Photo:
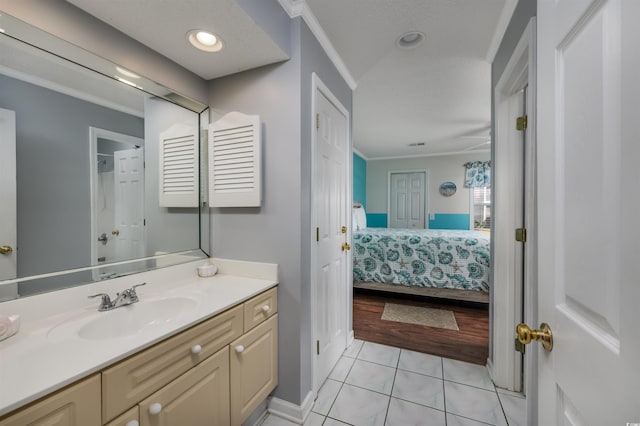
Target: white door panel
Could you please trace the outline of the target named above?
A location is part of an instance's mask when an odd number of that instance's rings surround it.
[[[346,347],[347,333],[346,327],[347,323],[348,267],[350,251],[342,250],[342,244],[347,241],[347,234],[342,232],[342,227],[349,225],[348,214],[349,209],[348,196],[347,162],[348,154],[347,119],[321,91],[317,91],[316,103],[317,121],[314,162],[314,195],[313,206],[318,238],[315,249],[315,277],[314,294],[316,351],[315,372],[315,382],[318,386],[322,384]]]
[[[15,278],[17,273],[17,208],[16,199],[17,195],[16,180],[16,135],[15,112],[10,110],[0,108],[0,246],[6,246],[11,247],[11,252],[0,254],[0,280]],[[0,287],[0,300],[13,298],[17,295],[16,284],[5,284]]]
[[[115,217],[116,247],[115,251],[116,261],[144,257],[144,149],[139,147],[134,149],[124,150],[114,152],[115,206]]]
[[[389,227],[393,228],[425,228],[425,210],[426,188],[426,172],[416,172],[414,173],[391,173],[389,177],[390,193]]]
[[[638,385],[640,374],[637,363],[640,358],[640,333],[636,323],[637,302],[640,298],[637,282],[637,242],[640,237],[637,224],[640,202],[637,165],[640,160],[638,145],[640,134],[634,121],[640,106],[640,80],[637,76],[640,53],[640,2],[632,0],[586,1],[542,1],[538,3],[539,46],[538,55],[538,191],[539,321],[549,323],[554,333],[553,352],[539,352],[539,424],[623,424],[640,421]]]

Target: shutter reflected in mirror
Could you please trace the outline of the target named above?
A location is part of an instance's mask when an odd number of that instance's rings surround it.
[[[247,115],[237,112],[232,112],[225,115],[210,126],[209,143],[209,207],[258,207],[261,203],[261,138],[260,119],[258,115]]]
[[[199,201],[199,182],[197,132],[196,128],[180,124],[176,124],[160,134],[159,201],[160,207],[198,207]]]

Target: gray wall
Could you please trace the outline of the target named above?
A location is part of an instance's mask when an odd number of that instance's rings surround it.
[[[496,86],[505,69],[505,68],[527,25],[532,17],[536,16],[537,4],[537,0],[519,0],[501,43],[492,63],[492,76],[491,105],[492,115],[491,125],[492,135],[496,135],[495,128],[495,105],[494,94]],[[489,359],[492,359],[493,353],[492,349],[493,331],[490,327],[490,334]],[[492,171],[495,177],[495,170],[501,166],[495,163],[494,153],[492,152]],[[493,322],[493,302],[490,305],[490,321]],[[494,256],[492,243],[491,258]],[[491,272],[491,281],[493,281],[493,272]]]
[[[311,129],[311,72],[315,71],[347,109],[351,110],[351,91],[330,62],[300,17],[292,20],[287,19],[291,50],[289,61],[214,80],[210,83],[209,104],[217,113],[235,111],[260,115],[263,126],[263,202],[260,208],[212,208],[211,224],[212,232],[212,255],[218,257],[279,263],[279,384],[274,395],[298,405],[311,389],[312,377],[311,352],[310,281]],[[271,13],[287,16],[276,0],[269,0]]]
[[[159,142],[160,134],[175,124],[183,124],[194,128],[198,133],[199,125],[199,114],[157,98],[145,98],[145,119],[144,124],[145,146],[145,190],[146,250],[148,257],[159,252],[174,252],[194,249],[199,246],[199,211],[197,207],[191,208],[173,208],[159,207]]]
[[[106,108],[12,78],[0,75],[0,107],[16,111],[16,136],[18,243],[18,276],[27,276],[90,265],[90,165],[89,125],[143,138],[143,119]],[[21,286],[21,294],[37,291],[38,283],[33,282]]]
[[[207,82],[163,56],[78,8],[63,0],[0,0],[0,10],[23,21],[96,54],[119,65],[129,69],[190,98],[206,104]]]

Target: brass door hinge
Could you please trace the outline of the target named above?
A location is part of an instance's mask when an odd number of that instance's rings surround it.
[[[515,350],[524,354],[526,349],[526,348],[525,344],[521,343],[518,338],[515,338]]]
[[[316,230],[316,241],[319,242],[319,227],[317,227]]]
[[[528,118],[525,114],[525,116],[517,117],[516,122],[516,128],[518,131],[522,131],[527,129],[528,122]]]
[[[316,129],[319,129],[320,127],[320,115],[318,112],[316,115]]]
[[[318,339],[317,341],[317,355],[321,354],[320,353],[320,343]]]
[[[526,228],[517,228],[515,231],[515,239],[516,241],[525,243],[527,239],[527,237]]]

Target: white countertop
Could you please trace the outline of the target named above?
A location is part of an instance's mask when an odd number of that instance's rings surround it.
[[[277,285],[277,265],[260,263],[210,259],[220,270],[214,277],[202,278],[197,276],[196,267],[206,261],[198,261],[26,298],[0,303],[0,314],[20,314],[22,324],[18,334],[0,343],[0,416],[102,369],[107,366],[227,309]],[[101,315],[115,314],[120,308],[106,312],[98,313],[99,298],[90,300],[87,295],[103,292],[112,294],[146,281],[146,285],[137,289],[140,303],[175,297],[187,297],[198,302],[170,321],[146,327],[139,332],[120,337],[90,340],[84,339],[69,330]]]

